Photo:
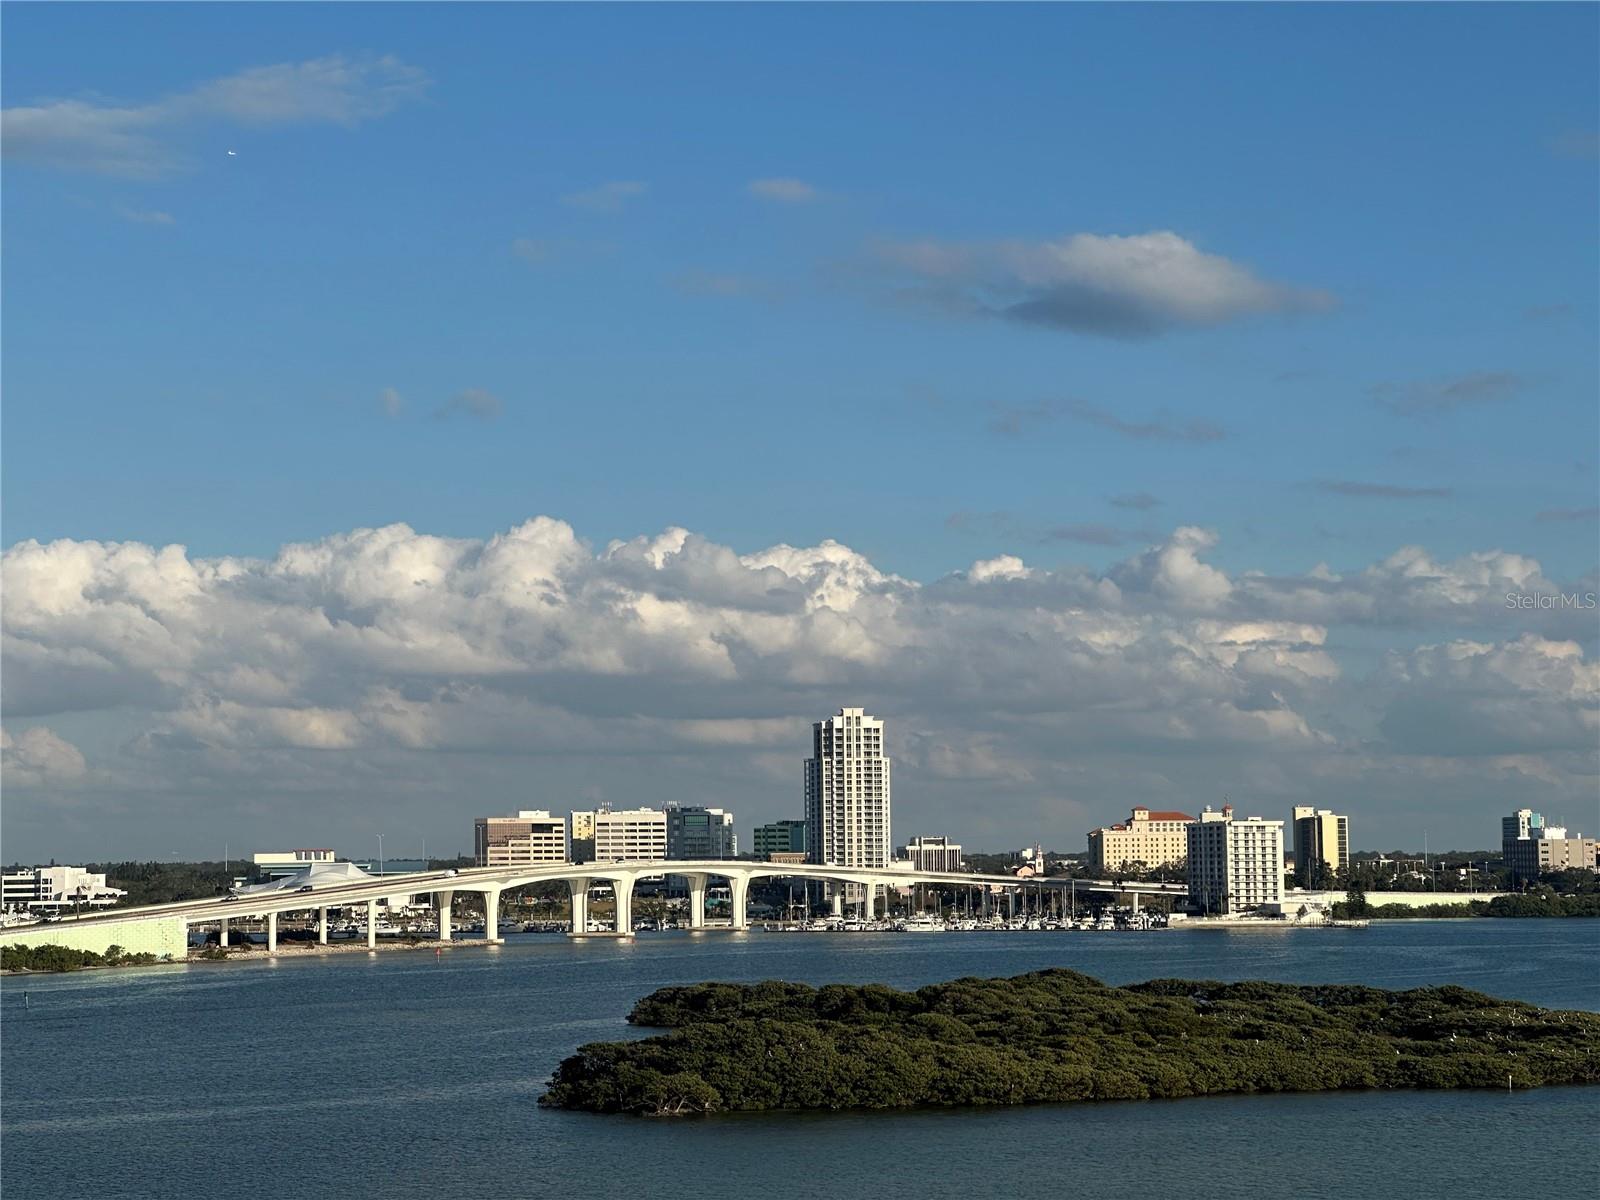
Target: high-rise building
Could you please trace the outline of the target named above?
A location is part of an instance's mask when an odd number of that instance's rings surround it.
[[[585,818],[585,827],[592,828],[593,843],[592,861],[599,863],[621,861],[665,860],[667,853],[667,813],[663,810],[641,808],[616,811],[603,807],[592,812],[574,813],[574,818]]]
[[[884,753],[884,723],[858,708],[842,708],[837,715],[813,725],[813,754],[805,763],[805,794],[807,830],[807,852],[812,863],[853,867],[882,867],[891,860],[891,761]]]
[[[1147,868],[1176,867],[1182,864],[1187,854],[1187,825],[1195,819],[1183,812],[1151,810],[1145,807],[1134,807],[1127,822],[1091,830],[1087,836],[1091,869],[1100,874],[1116,873],[1140,867]]]
[[[732,814],[721,809],[669,804],[666,809],[667,826],[666,857],[673,860],[710,860],[731,859],[737,857],[737,844]]]
[[[1224,806],[1220,813],[1207,808],[1187,829],[1187,875],[1191,901],[1208,913],[1231,914],[1248,911],[1263,905],[1283,902],[1283,822],[1258,818],[1234,819],[1231,806]]]
[[[566,819],[543,810],[521,810],[511,816],[477,818],[474,828],[474,857],[478,866],[511,866],[560,864],[570,861]]]
[[[1540,873],[1576,868],[1600,870],[1600,841],[1577,834],[1569,835],[1565,827],[1547,825],[1542,815],[1525,808],[1502,819],[1502,838],[1503,864],[1516,881],[1535,879]]]
[[[1350,859],[1348,817],[1325,809],[1317,809],[1311,806],[1295,806],[1293,812],[1294,860],[1296,885],[1303,888],[1324,888],[1332,884],[1340,873],[1348,871]]]
[[[808,848],[807,833],[807,823],[803,820],[782,820],[765,825],[757,826],[754,831],[753,849],[758,858],[768,861],[773,854],[805,854]]]
[[[961,871],[963,863],[962,847],[946,837],[920,836],[910,840],[905,847],[903,857],[911,862],[914,870],[918,872],[953,873]]]

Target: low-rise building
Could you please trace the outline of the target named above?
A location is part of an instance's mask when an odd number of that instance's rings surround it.
[[[1187,876],[1191,901],[1205,913],[1235,914],[1282,903],[1284,894],[1283,849],[1283,822],[1253,817],[1235,820],[1231,806],[1225,805],[1220,813],[1208,808],[1187,827]]]
[[[1176,868],[1182,865],[1188,852],[1187,828],[1194,818],[1182,812],[1152,810],[1142,806],[1133,808],[1128,821],[1090,831],[1088,838],[1090,868],[1098,874],[1110,874],[1137,869]]]
[[[909,861],[912,869],[921,872],[958,872],[962,870],[963,858],[961,845],[952,842],[946,837],[920,836],[911,840],[902,850],[901,858]]]
[[[74,866],[49,866],[26,868],[15,868],[0,875],[0,906],[7,910],[54,911],[75,908],[101,908],[113,905],[126,896],[126,891],[108,885],[106,875]]]
[[[737,842],[732,814],[721,809],[668,804],[666,811],[666,857],[675,860],[718,860],[737,858]]]
[[[474,823],[474,857],[478,866],[505,866],[561,864],[570,861],[566,819],[544,810],[519,810],[515,815],[501,817],[480,817]]]
[[[1600,870],[1600,840],[1583,837],[1580,833],[1569,834],[1565,827],[1547,825],[1541,814],[1523,809],[1503,819],[1503,863],[1514,879],[1519,881],[1537,878],[1541,873],[1571,869]]]
[[[790,862],[795,860],[788,858],[776,858],[775,855],[787,855],[797,853],[803,856],[808,852],[807,823],[803,820],[781,820],[755,827],[753,838],[753,849],[758,858],[768,861]]]
[[[302,848],[284,851],[257,852],[252,857],[252,862],[266,878],[278,878],[297,873],[314,864],[336,862],[337,856],[332,848]]]

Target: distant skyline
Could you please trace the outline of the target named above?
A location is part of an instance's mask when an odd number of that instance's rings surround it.
[[[852,705],[885,719],[896,778],[894,839],[944,833],[977,850],[1034,843],[1068,851],[1136,804],[1193,811],[1223,801],[1274,819],[1305,803],[1349,813],[1357,847],[1495,845],[1499,816],[1526,805],[1592,834],[1600,815],[1600,452],[1600,10],[1593,6],[8,6],[4,56],[3,546],[4,858],[208,857],[253,846],[466,846],[473,816],[525,807],[701,803],[733,809],[740,829],[801,812],[810,723]]]

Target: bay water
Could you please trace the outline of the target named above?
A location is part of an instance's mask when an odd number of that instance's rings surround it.
[[[822,934],[646,933],[630,944],[513,934],[502,947],[380,952],[6,978],[0,990],[0,1191],[31,1200],[230,1196],[448,1198],[842,1195],[912,1192],[923,1197],[979,1198],[1035,1190],[1186,1196],[1258,1194],[1346,1197],[1356,1188],[1428,1196],[1535,1188],[1541,1195],[1586,1195],[1600,1169],[1600,1089],[1266,1095],[1008,1109],[826,1114],[757,1114],[668,1121],[545,1111],[534,1103],[555,1065],[583,1042],[641,1035],[623,1022],[632,1002],[660,985],[706,981],[880,982],[903,989],[968,975],[994,976],[1064,966],[1116,984],[1158,977],[1364,983],[1391,989],[1451,983],[1544,1006],[1600,1010],[1600,921],[1459,920],[1373,924],[1369,929],[1118,933]]]

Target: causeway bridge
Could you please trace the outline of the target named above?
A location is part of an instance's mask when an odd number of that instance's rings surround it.
[[[688,881],[690,930],[707,929],[705,897],[712,880],[724,880],[731,894],[731,929],[748,929],[747,900],[751,882],[764,879],[818,880],[831,885],[857,885],[872,907],[880,890],[915,885],[980,888],[987,894],[1028,891],[1130,894],[1136,907],[1141,896],[1186,896],[1187,885],[1177,883],[1138,883],[1056,877],[998,875],[732,860],[677,861],[643,860],[604,863],[500,866],[376,876],[350,883],[297,891],[293,888],[121,909],[113,908],[36,924],[0,929],[0,945],[53,943],[103,952],[112,944],[180,959],[186,951],[189,925],[219,925],[221,944],[228,945],[229,921],[265,918],[269,954],[277,951],[279,916],[288,913],[317,913],[319,943],[328,943],[330,911],[365,909],[367,946],[375,948],[379,905],[416,896],[431,896],[439,917],[439,941],[450,941],[452,904],[457,893],[476,893],[483,898],[486,941],[498,943],[501,894],[539,883],[566,883],[571,899],[573,937],[588,936],[589,891],[597,884],[609,884],[616,902],[615,936],[632,936],[632,893],[638,881],[670,875]]]

